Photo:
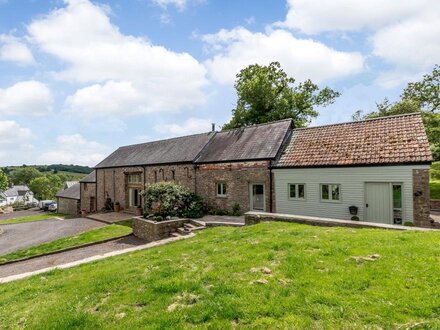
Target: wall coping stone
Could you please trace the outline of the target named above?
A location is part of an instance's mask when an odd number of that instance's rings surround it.
[[[430,231],[439,229],[429,228],[413,227],[398,225],[375,223],[361,221],[343,220],[328,218],[324,218],[307,216],[286,214],[277,213],[259,212],[252,211],[245,214],[245,224],[248,225],[256,224],[262,221],[279,221],[299,223],[320,226],[334,226],[358,228],[373,228],[397,230]]]

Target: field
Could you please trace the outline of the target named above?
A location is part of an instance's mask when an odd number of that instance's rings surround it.
[[[440,161],[436,162],[433,162],[431,166],[431,170],[430,189],[431,199],[440,199]]]
[[[258,225],[241,228],[218,227],[199,232],[195,237],[159,247],[120,256],[66,270],[59,270],[15,282],[0,285],[0,327],[9,328],[54,329],[145,329],[180,329],[184,328],[225,329],[235,328],[258,329],[287,328],[298,329],[434,329],[440,327],[440,274],[438,266],[440,255],[440,232],[407,232],[373,229],[328,228],[286,223],[263,223]]]

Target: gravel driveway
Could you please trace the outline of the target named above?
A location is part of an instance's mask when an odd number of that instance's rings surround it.
[[[5,225],[0,225],[3,230],[3,234],[0,235],[0,255],[6,254],[16,250],[25,248],[43,243],[52,241],[63,237],[72,235],[92,229],[106,226],[106,224],[86,218],[76,218],[78,219],[59,220],[55,219],[13,224]]]

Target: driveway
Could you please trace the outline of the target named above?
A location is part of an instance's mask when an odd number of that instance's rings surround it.
[[[32,209],[20,211],[15,211],[10,213],[0,214],[0,221],[3,220],[8,220],[10,219],[34,215],[43,214],[44,212],[39,210],[38,208],[32,208]]]
[[[63,237],[72,235],[96,228],[106,226],[106,224],[86,218],[76,218],[78,219],[59,220],[55,219],[13,224],[5,225],[1,225],[3,232],[0,236],[0,255],[6,254],[14,251],[43,243],[52,241]]]

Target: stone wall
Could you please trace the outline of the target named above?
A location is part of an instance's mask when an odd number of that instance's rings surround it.
[[[431,211],[432,210],[440,210],[440,199],[431,199],[430,204]]]
[[[270,162],[266,161],[256,161],[254,162],[240,162],[208,164],[204,164],[198,165],[197,172],[196,193],[201,196],[210,208],[217,208],[225,210],[230,210],[235,203],[239,203],[242,213],[246,212],[250,210],[250,183],[262,183],[265,187],[265,203],[266,211],[270,211],[270,172],[268,168]],[[226,183],[226,196],[217,196],[217,183]]]
[[[146,240],[150,242],[155,241],[162,239],[168,238],[172,233],[176,232],[178,228],[183,227],[184,223],[190,222],[190,219],[184,219],[170,220],[157,222],[139,217],[135,217],[133,227],[133,234],[138,237]]]
[[[88,213],[97,211],[96,210],[96,184],[94,183],[80,183],[80,194],[81,198],[80,209],[82,210],[86,210]]]
[[[421,227],[431,227],[432,225],[430,218],[430,201],[429,178],[429,169],[413,169],[413,193],[414,225]]]
[[[58,197],[57,200],[58,212],[64,214],[74,215],[78,215],[80,212],[80,204],[79,200],[74,199],[62,198]]]
[[[128,194],[127,189],[128,185],[127,178],[127,174],[140,173],[142,181],[140,185],[130,185],[140,189],[144,189],[144,184],[151,184],[157,182],[168,181],[172,181],[184,186],[188,187],[191,191],[195,191],[195,179],[194,166],[191,164],[182,164],[178,165],[174,165],[135,167],[127,167],[104,169],[96,169],[96,176],[98,188],[97,191],[97,206],[99,211],[104,207],[107,196],[114,202],[119,201],[122,209],[126,209],[128,205]]]

